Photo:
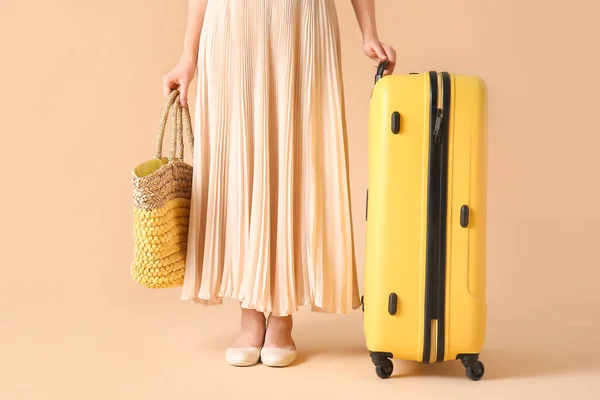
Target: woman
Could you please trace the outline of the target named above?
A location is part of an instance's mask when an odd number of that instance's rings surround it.
[[[334,0],[189,0],[187,26],[181,60],[163,79],[165,97],[174,89],[180,90],[182,104],[186,103],[189,84],[195,75],[197,79],[195,125],[194,176],[185,280],[181,299],[204,304],[220,304],[224,298],[239,300],[241,307],[241,334],[226,352],[226,359],[233,366],[249,366],[261,361],[268,366],[287,366],[296,359],[296,349],[292,336],[292,314],[304,305],[311,305],[313,312],[348,313],[360,306],[355,262],[350,200],[346,125],[344,108],[339,29]],[[363,37],[365,54],[378,63],[384,59],[390,62],[385,74],[391,74],[395,65],[395,50],[379,41],[376,27],[374,0],[351,0]]]

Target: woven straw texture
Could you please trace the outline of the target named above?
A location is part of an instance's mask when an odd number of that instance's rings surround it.
[[[135,281],[149,288],[167,288],[181,286],[184,280],[190,210],[191,189],[193,173],[193,167],[183,161],[184,148],[183,141],[184,131],[193,147],[193,135],[188,107],[179,105],[179,91],[173,91],[167,100],[160,122],[155,159],[149,160],[135,167],[132,172],[133,196],[133,215],[134,255],[131,267],[131,275]],[[169,158],[162,157],[162,146],[167,120],[171,111],[173,115],[173,132]]]

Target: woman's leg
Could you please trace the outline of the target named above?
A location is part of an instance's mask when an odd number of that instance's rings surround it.
[[[241,308],[241,334],[231,346],[231,348],[261,348],[263,345],[265,337],[266,323],[265,315],[261,312],[254,310]]]
[[[264,365],[275,367],[284,367],[293,363],[297,356],[296,349],[292,336],[293,321],[292,316],[280,317],[270,316],[268,320],[264,346],[261,352],[261,358]]]
[[[260,352],[264,342],[266,328],[265,325],[266,320],[263,313],[254,310],[241,308],[241,333],[232,345],[226,350],[226,358],[229,364],[242,367],[256,364],[260,358]]]
[[[292,316],[280,317],[270,316],[268,320],[265,342],[265,347],[286,349],[291,350],[295,350],[295,346],[292,337],[293,321]]]

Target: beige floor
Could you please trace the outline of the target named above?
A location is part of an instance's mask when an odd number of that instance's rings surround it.
[[[11,345],[3,350],[0,400],[62,399],[291,399],[369,399],[373,398],[434,399],[563,399],[576,391],[578,399],[598,399],[600,395],[600,355],[595,344],[600,332],[597,327],[581,325],[561,328],[514,313],[512,319],[506,316],[490,318],[488,340],[482,358],[487,368],[486,377],[480,382],[468,381],[459,363],[431,366],[396,361],[394,377],[386,381],[377,378],[363,345],[361,311],[345,316],[317,315],[304,310],[297,316],[295,337],[301,353],[298,364],[288,369],[272,369],[259,365],[244,369],[230,367],[224,362],[223,350],[234,337],[237,327],[237,307],[230,302],[223,306],[210,308],[188,305],[175,300],[176,292],[146,292],[138,287],[135,300],[111,305],[92,300],[87,304],[65,304],[55,313],[43,306],[37,316],[27,316],[37,321],[13,320],[16,324],[4,327]],[[27,325],[40,331],[18,332]]]

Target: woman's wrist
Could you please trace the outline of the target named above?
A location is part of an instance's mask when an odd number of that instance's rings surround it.
[[[192,67],[196,64],[197,58],[197,54],[196,54],[192,52],[184,52],[181,56],[179,63],[188,67]]]
[[[367,43],[375,41],[379,42],[379,37],[377,32],[376,29],[372,28],[373,29],[366,30],[364,34],[363,35],[363,43]]]

